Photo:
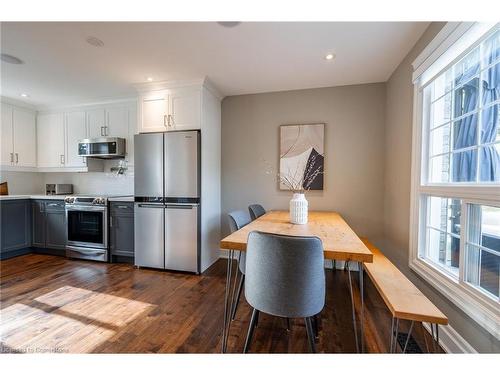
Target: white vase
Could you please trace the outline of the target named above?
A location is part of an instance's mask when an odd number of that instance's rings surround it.
[[[293,224],[306,224],[308,220],[308,202],[305,197],[304,193],[294,193],[292,198],[290,201],[290,222]]]

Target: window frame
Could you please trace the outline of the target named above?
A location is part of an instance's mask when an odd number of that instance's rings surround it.
[[[468,205],[477,204],[500,207],[500,184],[489,182],[479,182],[477,177],[476,182],[442,183],[428,183],[429,167],[430,127],[428,122],[431,111],[424,109],[424,88],[430,84],[450,67],[471,51],[489,35],[495,24],[490,25],[484,33],[471,44],[452,57],[448,63],[433,72],[430,78],[426,73],[433,68],[435,62],[454,48],[454,44],[479,23],[448,23],[443,29],[415,61],[413,108],[412,147],[409,255],[409,267],[500,341],[500,302],[496,301],[479,289],[465,282],[464,262],[467,237]],[[454,198],[462,200],[461,221],[459,272],[458,278],[443,270],[435,264],[421,257],[422,247],[426,245],[427,205],[422,203],[429,195],[446,198]],[[451,118],[449,124],[454,125]]]

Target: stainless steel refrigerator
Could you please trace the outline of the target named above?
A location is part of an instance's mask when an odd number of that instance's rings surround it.
[[[147,267],[200,273],[200,131],[181,131],[176,132],[142,134],[134,136],[135,164],[134,168],[135,204],[135,266]]]

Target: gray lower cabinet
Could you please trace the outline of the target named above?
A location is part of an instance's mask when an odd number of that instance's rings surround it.
[[[45,202],[41,201],[32,201],[31,207],[32,207],[32,247],[44,248],[46,243],[45,231]]]
[[[32,246],[38,249],[56,250],[56,254],[62,254],[65,249],[66,243],[66,219],[64,201],[54,200],[36,200],[32,202]]]
[[[0,252],[0,259],[3,259],[18,255],[29,253],[31,244],[31,219],[30,200],[0,200],[0,225],[1,229]]]
[[[109,236],[111,256],[130,257],[134,257],[134,204],[127,202],[110,202],[110,218],[109,223],[110,227]]]

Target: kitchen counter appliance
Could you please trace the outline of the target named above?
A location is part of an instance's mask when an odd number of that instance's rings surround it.
[[[67,196],[65,200],[66,224],[66,257],[75,258],[103,261],[108,261],[108,201],[106,197],[86,196]]]
[[[180,131],[175,132],[140,134],[134,137],[135,163],[135,225],[135,266],[200,273],[200,131]]]
[[[103,159],[109,159],[124,158],[126,150],[125,149],[126,140],[124,138],[110,137],[103,137],[99,138],[84,139],[79,141],[78,146],[78,155],[84,157],[96,158]]]
[[[71,184],[46,184],[46,195],[64,195],[73,194],[73,185]]]

